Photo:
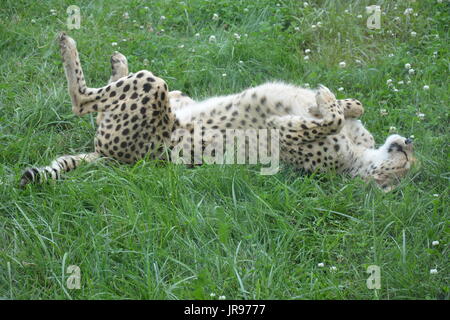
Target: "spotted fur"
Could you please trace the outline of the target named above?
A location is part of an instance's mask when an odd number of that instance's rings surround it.
[[[332,171],[374,180],[386,191],[390,190],[401,176],[406,174],[414,160],[411,141],[397,135],[390,136],[381,148],[375,149],[373,137],[358,119],[364,112],[362,104],[354,99],[337,100],[330,90],[322,86],[317,90],[310,90],[283,83],[269,83],[231,95],[215,97],[197,102],[179,91],[169,91],[166,82],[145,69],[129,75],[126,57],[117,52],[111,57],[112,75],[109,84],[101,88],[87,88],[74,40],[62,33],[59,39],[73,112],[80,116],[97,111],[98,128],[94,141],[95,153],[60,157],[47,167],[26,169],[19,183],[23,186],[31,182],[60,178],[62,172],[74,169],[83,161],[89,162],[102,157],[109,157],[125,163],[133,163],[144,157],[169,160],[169,152],[177,143],[192,144],[192,140],[177,136],[180,132],[193,133],[195,128],[214,130],[220,135],[231,129],[277,129],[280,137],[280,153],[282,161],[308,171]],[[201,140],[202,148],[215,140],[204,135]]]

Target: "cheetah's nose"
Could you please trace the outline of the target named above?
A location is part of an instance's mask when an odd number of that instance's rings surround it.
[[[413,143],[413,139],[412,138],[409,138],[405,139],[405,144],[408,144],[406,145],[411,144]]]

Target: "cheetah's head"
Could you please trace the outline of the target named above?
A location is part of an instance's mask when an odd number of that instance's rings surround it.
[[[379,157],[378,167],[374,175],[375,180],[385,192],[392,190],[398,182],[398,179],[406,175],[406,174],[410,169],[413,163],[416,161],[413,154],[413,142],[411,138],[406,138],[396,134],[388,137],[384,145],[379,148]]]

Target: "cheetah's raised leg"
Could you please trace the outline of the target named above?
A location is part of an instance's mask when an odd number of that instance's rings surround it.
[[[108,83],[111,83],[116,81],[123,77],[128,76],[129,72],[128,64],[127,60],[125,56],[119,52],[116,51],[111,57],[110,59],[111,67],[112,71],[110,79]]]
[[[69,93],[72,101],[72,111],[77,115],[84,115],[93,112],[103,112],[108,111],[111,107],[108,102],[116,92],[110,92],[111,84],[101,88],[88,88],[86,84],[75,41],[64,33],[62,32],[59,37],[60,48],[67,80]]]
[[[119,80],[120,78],[128,76],[129,73],[128,64],[126,57],[122,54],[118,52],[115,52],[111,57],[110,62],[112,71],[111,76],[108,83],[110,84],[111,83]],[[100,125],[105,116],[104,112],[98,112],[98,114],[96,120],[97,125]]]
[[[62,32],[59,37],[60,46],[67,80],[72,103],[72,110],[75,114],[80,116],[94,112],[103,112],[108,111],[114,114],[125,112],[131,108],[131,111],[136,110],[139,104],[141,112],[145,112],[149,109],[148,102],[157,98],[161,100],[156,108],[168,108],[167,86],[163,80],[154,76],[150,71],[143,70],[135,74],[124,77],[101,88],[88,88],[86,85],[77,50],[75,41]]]
[[[285,142],[296,144],[315,141],[323,138],[328,135],[332,135],[338,133],[342,128],[344,121],[344,115],[343,106],[336,101],[335,97],[328,88],[321,86],[316,94],[316,99],[317,107],[323,118],[313,120],[305,118],[301,116],[292,115],[278,116],[272,116],[267,119],[267,123],[269,127],[280,130],[280,135]]]

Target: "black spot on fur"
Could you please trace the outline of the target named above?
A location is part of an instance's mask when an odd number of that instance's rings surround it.
[[[143,88],[144,92],[148,93],[152,88],[151,84],[149,83],[145,83],[143,86]]]

